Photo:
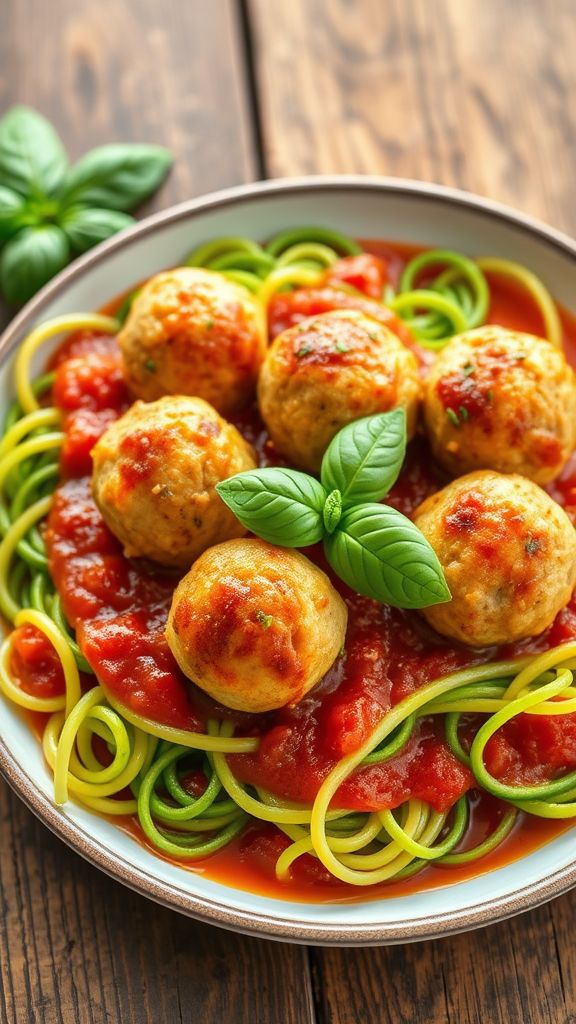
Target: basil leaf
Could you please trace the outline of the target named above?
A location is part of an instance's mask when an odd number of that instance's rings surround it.
[[[217,492],[243,525],[264,540],[287,547],[304,547],[320,541],[325,533],[322,514],[326,496],[324,489],[318,481],[306,474],[294,470],[279,468],[268,468],[241,473],[216,485]]]
[[[27,206],[23,197],[10,189],[0,186],[0,244],[4,243],[29,221],[32,221],[32,215],[28,215]]]
[[[428,542],[414,524],[399,512],[387,506],[371,503],[359,506],[345,513],[334,533],[326,537],[324,543],[326,555],[331,566],[341,579],[358,593],[396,607],[407,608],[421,608],[450,600],[450,594],[437,556]]]
[[[53,196],[61,186],[68,166],[66,153],[58,136],[51,124],[34,110],[23,106],[15,106],[0,121],[0,180],[3,186],[12,190],[27,198]]]
[[[127,214],[120,211],[97,208],[90,208],[76,207],[66,212],[60,222],[75,253],[80,254],[125,228],[135,223],[134,218]]]
[[[37,227],[27,227],[23,229],[7,243],[0,257],[0,290],[8,302],[20,304],[26,301],[41,287],[69,262],[69,244],[63,231],[55,225],[45,225]]]
[[[168,150],[160,146],[139,144],[111,144],[92,150],[78,161],[70,171],[67,177],[61,199],[66,206],[78,203],[91,206],[123,211],[129,211],[154,192],[168,172],[172,159]]]
[[[344,508],[363,502],[378,502],[387,494],[397,478],[403,463],[406,447],[406,415],[404,409],[399,408],[387,413],[379,414],[358,420],[341,429],[331,442],[323,458],[321,470],[321,481],[328,493],[336,489],[340,491]]]

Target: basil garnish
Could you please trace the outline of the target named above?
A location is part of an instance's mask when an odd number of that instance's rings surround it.
[[[59,137],[50,123],[34,110],[23,106],[15,106],[0,120],[0,180],[2,185],[27,198],[46,198],[55,195],[63,183],[68,166],[67,156]]]
[[[340,578],[358,593],[400,608],[422,608],[449,600],[450,594],[438,558],[427,540],[412,522],[396,510],[376,501],[387,493],[399,474],[406,451],[406,427],[404,410],[399,409],[357,421],[340,430],[325,453],[321,469],[321,483],[307,474],[287,469],[262,469],[239,474],[216,486],[218,493],[242,524],[264,540],[287,547],[304,547],[323,539],[327,560]]]
[[[25,301],[58,272],[67,265],[70,255],[70,247],[64,232],[56,225],[45,224],[35,227],[27,227],[18,232],[4,247],[0,256],[0,289],[7,300],[13,303],[21,303]]]
[[[324,546],[329,563],[339,577],[358,593],[399,608],[421,608],[446,601],[450,596],[436,554],[422,534],[410,520],[395,509],[379,504],[371,503],[358,506],[344,515],[339,528],[325,538]]]
[[[321,470],[321,481],[327,492],[338,489],[341,494],[344,508],[362,502],[379,501],[387,494],[397,479],[404,459],[406,447],[406,418],[404,410],[400,408],[389,413],[372,416],[356,421],[339,431],[330,444],[323,458]]]
[[[0,288],[4,298],[13,303],[23,303],[74,257],[132,223],[133,219],[128,212],[150,195],[159,185],[168,171],[171,161],[170,153],[160,146],[129,144],[103,146],[91,151],[71,168],[59,137],[50,123],[34,110],[17,105],[0,120]]]
[[[133,209],[157,188],[165,176],[171,164],[171,154],[162,147],[154,145],[130,144],[114,144],[98,147],[87,154],[69,171],[62,193],[62,200],[66,205],[79,204],[127,212]]]
[[[64,212],[61,223],[64,230],[75,253],[80,254],[135,222],[129,214],[112,209],[81,207]]]
[[[20,228],[26,224],[26,204],[24,198],[17,193],[10,189],[0,186],[0,244],[2,244],[15,234]]]
[[[279,468],[268,468],[240,473],[217,485],[217,492],[243,525],[264,540],[287,547],[305,547],[320,541],[324,535],[323,512],[326,495],[320,483],[306,474],[294,470]]]

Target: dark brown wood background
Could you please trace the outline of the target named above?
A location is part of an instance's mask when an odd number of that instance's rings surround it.
[[[17,101],[32,104],[53,119],[74,157],[98,142],[145,139],[169,145],[177,156],[174,171],[149,210],[210,190],[259,177],[321,172],[369,172],[424,178],[464,187],[515,205],[576,233],[576,7],[573,0],[97,0],[0,0],[0,112]],[[388,949],[326,950],[267,943],[199,925],[159,908],[106,879],[50,835],[0,783],[0,1020],[12,1024],[188,1024],[536,1024],[576,1023],[575,895],[504,924],[453,939]]]

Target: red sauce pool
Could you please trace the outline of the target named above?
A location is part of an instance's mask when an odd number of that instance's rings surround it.
[[[107,425],[128,406],[114,339],[77,334],[66,342],[53,361],[57,369],[55,400],[66,413],[67,437],[61,462],[65,480],[57,495],[47,533],[51,570],[83,652],[112,697],[143,716],[178,728],[198,729],[209,716],[231,717],[230,710],[217,707],[181,675],[162,635],[175,579],[126,560],[89,497],[90,449]],[[256,717],[237,715],[238,732],[262,737],[258,753],[231,758],[237,777],[266,787],[288,799],[310,801],[336,761],[359,746],[390,706],[424,683],[458,667],[498,657],[500,651],[473,652],[438,638],[416,614],[397,611],[352,594],[337,582],[349,605],[350,619],[345,658],[339,659],[318,687],[296,707]],[[569,823],[525,817],[501,848],[479,862],[462,868],[428,868],[415,878],[357,892],[327,877],[322,866],[308,856],[296,863],[290,885],[276,882],[273,863],[288,841],[268,825],[254,825],[222,851],[203,862],[192,863],[189,868],[240,888],[288,899],[336,901],[399,894],[452,883],[512,861],[570,827]],[[339,806],[362,809],[393,807],[414,795],[444,810],[471,786],[471,776],[450,752],[438,730],[438,722],[422,720],[402,754],[381,765],[360,769],[344,785],[336,798]],[[555,721],[553,736],[546,719],[538,719],[525,736],[498,736],[493,762],[507,761],[506,781],[530,781],[542,770],[550,776],[560,767],[576,767],[576,715]],[[414,442],[390,503],[407,513],[445,482],[430,460],[423,437]],[[376,266],[363,259],[336,273],[337,279],[365,285],[368,305],[386,277],[394,284],[406,259],[416,251],[413,247],[369,242],[365,247],[380,258]],[[36,693],[54,693],[61,684],[57,665],[30,630],[19,635],[14,668],[24,688]],[[490,322],[541,334],[542,324],[530,301],[515,286],[493,281]],[[506,649],[505,655],[543,650],[576,635],[576,606],[565,609],[544,636]],[[467,845],[481,840],[501,815],[501,806],[485,796],[476,800]],[[276,461],[256,413],[240,416],[238,426],[257,447],[263,463]],[[568,466],[550,491],[571,512],[576,512],[576,464]],[[297,318],[333,302],[329,281],[323,295],[299,296],[295,303]],[[563,313],[567,356],[576,364],[576,320]],[[145,843],[138,823],[130,820],[122,826]],[[279,306],[279,326],[290,312],[284,301]],[[322,563],[321,551],[311,555]]]

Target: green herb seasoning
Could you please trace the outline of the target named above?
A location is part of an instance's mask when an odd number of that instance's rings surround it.
[[[267,614],[261,610],[256,611],[256,618],[259,623],[264,629],[269,629],[273,622],[273,617],[271,614]]]
[[[525,549],[529,556],[533,556],[538,553],[541,547],[540,541],[537,538],[531,537],[525,541]]]
[[[453,408],[450,407],[446,409],[446,415],[448,419],[454,427],[458,428],[460,425],[460,420],[458,415]]]

